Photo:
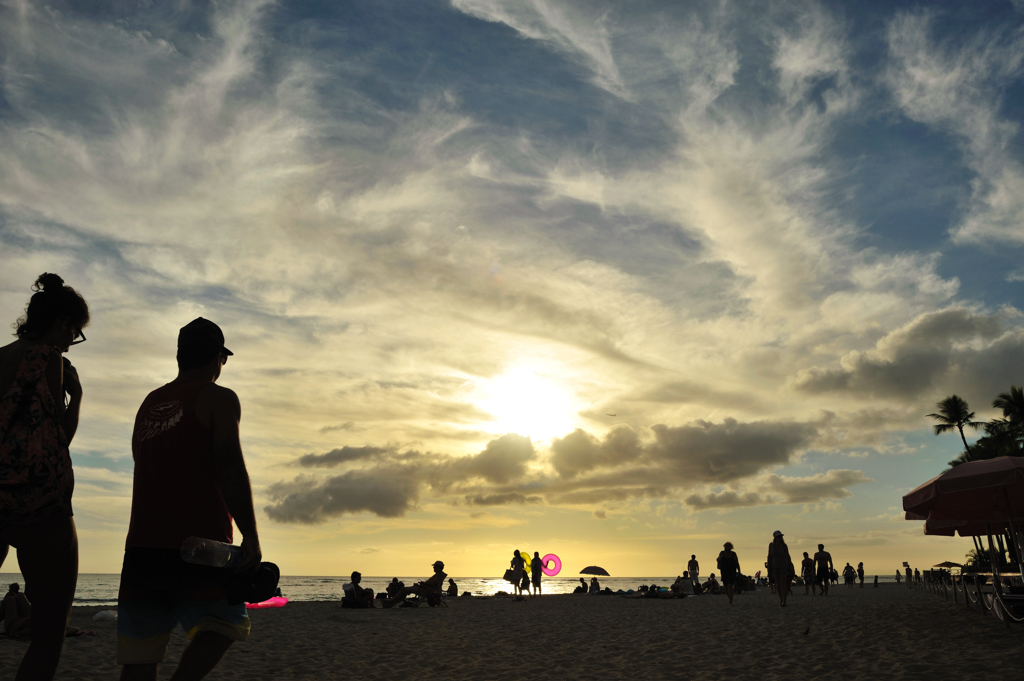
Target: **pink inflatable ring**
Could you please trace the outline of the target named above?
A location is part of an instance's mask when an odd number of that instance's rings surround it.
[[[546,554],[541,560],[543,574],[549,577],[556,576],[560,572],[562,565],[560,558],[554,554]],[[549,562],[554,563],[553,567],[548,567]]]

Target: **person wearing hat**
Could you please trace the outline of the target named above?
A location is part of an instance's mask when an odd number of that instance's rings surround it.
[[[121,679],[155,679],[176,622],[180,623],[191,639],[178,666],[175,678],[201,678],[214,668],[232,643],[247,639],[250,628],[245,602],[229,604],[228,585],[231,575],[253,571],[260,565],[261,553],[250,484],[239,439],[240,403],[234,391],[215,384],[232,352],[226,348],[223,332],[214,322],[199,317],[180,329],[177,346],[178,375],[173,381],[149,393],[137,413],[131,447],[135,464],[131,516],[118,597],[118,664],[123,666]],[[189,536],[232,543],[232,520],[240,528],[244,558],[235,570],[189,564],[181,559],[181,546]]]
[[[781,606],[785,608],[788,597],[792,580],[795,575],[794,568],[788,547],[784,541],[782,531],[776,530],[773,534],[773,540],[769,547],[767,564],[769,572],[773,575]]]
[[[424,581],[418,582],[412,586],[400,589],[394,597],[384,600],[383,607],[388,608],[393,607],[396,603],[403,602],[408,595],[415,594],[420,596],[427,597],[438,594],[439,590],[447,576],[444,570],[444,563],[440,560],[433,562],[434,575]]]

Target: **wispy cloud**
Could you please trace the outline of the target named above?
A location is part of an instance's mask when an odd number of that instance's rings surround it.
[[[906,116],[959,138],[967,164],[976,175],[972,185],[971,205],[951,236],[958,242],[983,241],[1024,242],[1024,201],[1021,197],[1024,186],[1024,168],[1007,147],[1019,132],[1019,123],[1003,116],[1000,111],[1008,86],[1019,77],[1024,59],[1024,34],[1007,26],[985,31],[966,41],[949,42],[939,39],[932,31],[933,15],[925,10],[899,14],[890,24],[888,37],[892,63],[888,76],[896,101]]]
[[[254,2],[65,11],[24,3],[0,8],[0,249],[0,310],[11,321],[22,312],[31,282],[43,271],[58,271],[93,304],[90,340],[71,353],[88,387],[77,443],[84,472],[76,501],[99,524],[105,499],[129,495],[123,484],[87,470],[129,471],[131,419],[147,391],[173,377],[176,330],[198,314],[219,321],[235,354],[222,379],[242,397],[244,445],[266,526],[318,538],[384,517],[395,527],[420,520],[521,526],[511,512],[597,520],[621,510],[678,527],[704,522],[696,511],[864,501],[880,488],[862,472],[835,467],[828,457],[920,457],[924,414],[949,391],[986,405],[1005,385],[1022,349],[1018,270],[990,277],[978,244],[997,242],[1010,260],[1020,239],[1019,96],[1022,56],[1019,24],[963,10],[973,21],[951,32],[940,14],[803,2],[765,7],[716,1],[652,6],[608,2],[457,0],[348,9]],[[857,173],[889,163],[881,146],[903,134],[909,161],[945,165],[968,201],[945,223],[901,241],[903,218],[934,210],[918,179],[893,174],[900,205],[867,193]],[[544,403],[545,391],[560,395],[554,427],[537,436],[517,408]],[[521,371],[538,378],[531,393],[494,396],[500,378]],[[899,233],[891,240],[856,209],[868,205]]]

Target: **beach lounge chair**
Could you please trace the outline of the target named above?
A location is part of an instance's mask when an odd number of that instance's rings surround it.
[[[344,595],[341,601],[341,608],[357,608],[362,609],[375,607],[375,602],[372,600],[360,600],[355,597],[354,586],[351,582],[343,584],[343,591]]]
[[[411,605],[411,607],[418,607],[421,603],[425,602],[431,607],[443,607],[447,608],[448,606],[445,600],[444,585],[448,574],[441,572],[441,578],[436,588],[433,592],[425,594],[419,594],[413,598],[406,599],[406,603]]]

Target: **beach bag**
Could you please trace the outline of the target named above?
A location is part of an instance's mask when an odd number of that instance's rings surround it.
[[[254,571],[245,573],[237,573],[230,578],[227,585],[227,601],[230,606],[241,602],[256,603],[268,600],[276,594],[280,577],[280,570],[276,564],[262,561]]]
[[[514,576],[514,571],[511,569],[506,569],[504,573],[503,580],[511,582],[515,584],[516,580]]]

